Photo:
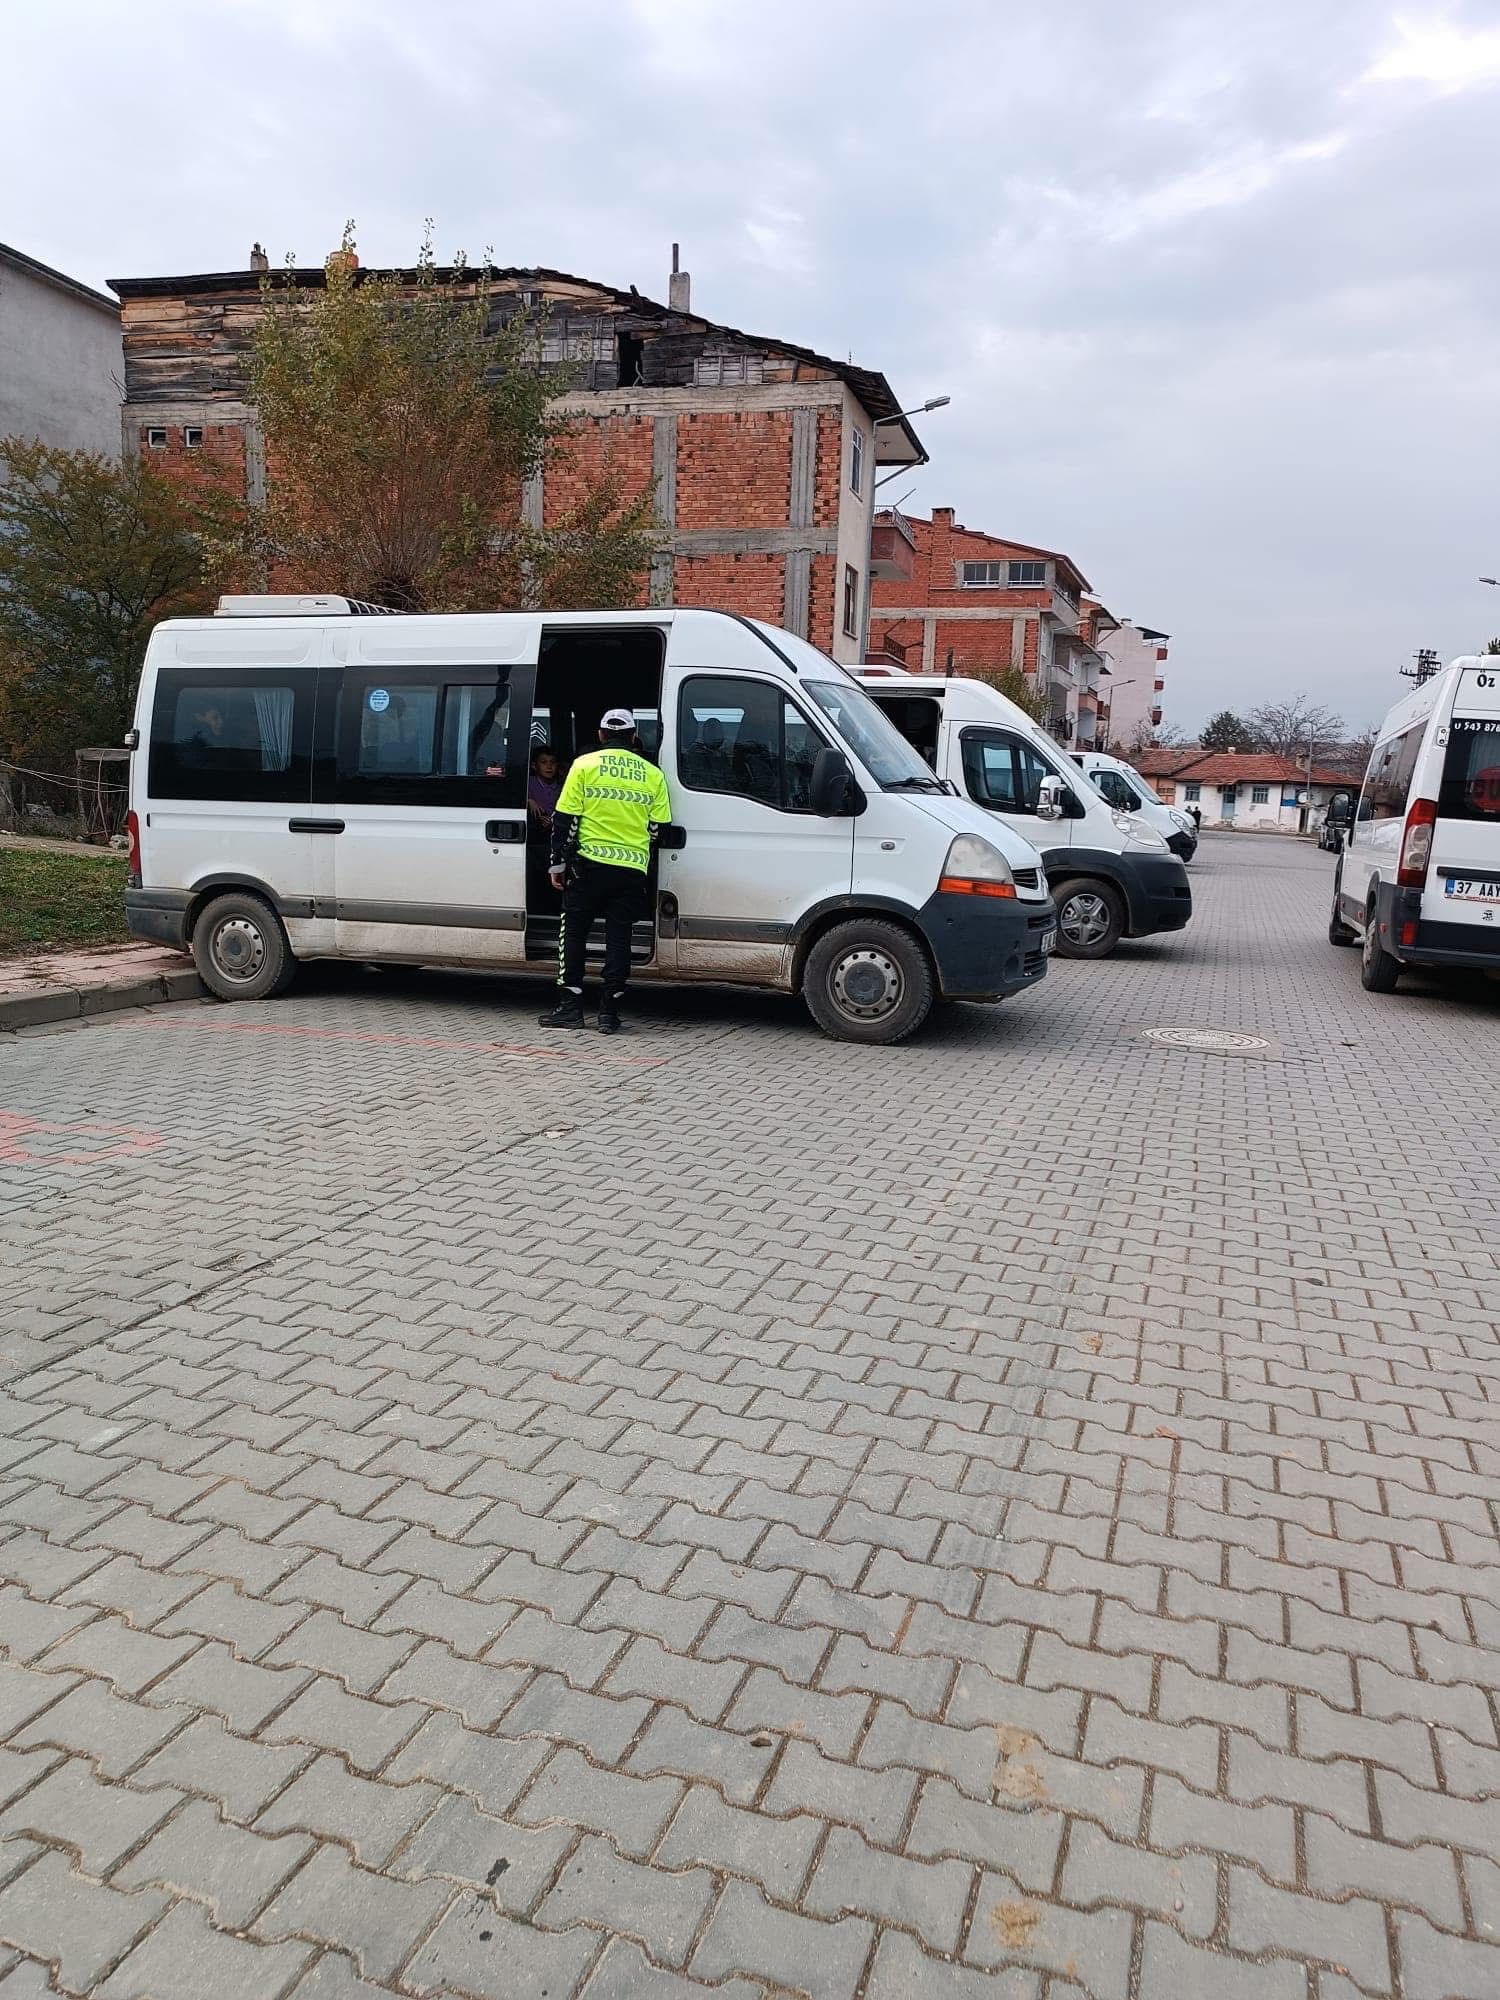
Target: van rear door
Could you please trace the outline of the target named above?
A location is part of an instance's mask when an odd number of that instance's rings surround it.
[[[526,795],[530,723],[540,631],[539,618],[439,620],[370,620],[363,630],[339,633],[348,651],[338,702],[330,816],[339,828],[334,847],[336,946],[339,955],[469,964],[520,962],[525,950]]]
[[[1433,753],[1441,762],[1431,860],[1423,897],[1422,921],[1453,926],[1461,931],[1491,934],[1500,952],[1500,660],[1492,667],[1463,668],[1454,691],[1452,715],[1445,730],[1439,726]],[[1458,936],[1445,941],[1460,949],[1470,947],[1468,937]],[[1476,935],[1472,945],[1484,949]]]
[[[252,626],[163,633],[152,644],[156,665],[148,733],[136,757],[146,761],[144,788],[135,779],[145,888],[189,892],[217,882],[265,892],[287,920],[310,919],[316,887],[316,839],[310,832],[315,697],[323,634],[316,625]]]

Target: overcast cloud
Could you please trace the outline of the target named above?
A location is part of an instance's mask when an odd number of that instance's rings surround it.
[[[1071,553],[1113,610],[1172,632],[1167,718],[1193,729],[1209,711],[1307,687],[1358,723],[1378,717],[1400,686],[1394,670],[1418,645],[1471,651],[1500,627],[1500,595],[1474,580],[1500,571],[1496,489],[1500,400],[1500,14],[1494,4],[1391,8],[1375,0],[1057,0],[1053,7],[799,0],[572,0],[549,9],[502,0],[55,0],[0,0],[7,89],[0,129],[0,237],[84,279],[245,267],[251,240],[318,262],[353,215],[365,263],[407,262],[431,214],[440,248],[560,267],[664,297],[671,240],[681,239],[698,311],[883,369],[906,404],[948,392],[953,404],[918,424],[934,462],[911,481],[910,507],[952,504],[964,522]]]

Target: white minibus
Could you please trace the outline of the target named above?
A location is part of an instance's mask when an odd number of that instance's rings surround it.
[[[1363,985],[1370,991],[1391,992],[1407,966],[1471,967],[1500,972],[1500,656],[1461,656],[1395,705],[1381,725],[1337,865],[1329,930],[1333,945],[1361,945]]]
[[[800,638],[739,615],[691,609],[557,614],[375,615],[343,598],[224,598],[216,618],[163,621],[149,641],[131,739],[129,929],[192,952],[206,986],[222,999],[263,998],[282,989],[298,960],[336,958],[545,973],[556,958],[561,901],[546,877],[544,828],[528,805],[528,771],[540,745],[567,762],[594,742],[600,714],[620,705],[634,712],[643,749],[663,765],[674,806],[649,878],[631,954],[639,977],[735,983],[801,993],[819,1026],[836,1038],[884,1044],[912,1034],[937,999],[1001,1000],[1042,978],[1056,934],[1054,905],[1036,849],[939,781],[845,670]]]
[[[1185,927],[1192,914],[1191,890],[1183,863],[1140,815],[1115,809],[1036,720],[987,683],[967,677],[912,675],[878,667],[863,678],[870,694],[929,766],[978,807],[992,826],[1006,825],[1040,849],[1058,908],[1058,955],[1094,959],[1112,954],[1121,940]]]
[[[1142,823],[1155,829],[1185,864],[1192,861],[1198,842],[1196,825],[1188,814],[1166,804],[1134,766],[1109,754],[1091,750],[1070,752],[1072,761],[1084,771],[1109,804],[1124,812],[1138,815]]]

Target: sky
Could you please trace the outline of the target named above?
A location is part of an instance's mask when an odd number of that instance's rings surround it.
[[[0,0],[8,90],[0,135],[0,238],[84,280],[246,268],[251,241],[318,263],[353,216],[365,264],[409,263],[430,216],[439,251],[562,268],[664,299],[672,241],[681,241],[697,312],[881,369],[906,406],[946,393],[951,405],[918,421],[931,465],[885,489],[911,512],[948,504],[965,524],[1069,553],[1114,613],[1170,632],[1166,720],[1192,731],[1211,711],[1307,691],[1361,727],[1403,690],[1396,669],[1420,646],[1472,652],[1500,627],[1500,526],[1496,474],[1500,400],[1500,3],[1394,6],[1363,0],[1055,0],[1045,7],[990,0],[573,0],[556,9],[499,0]]]

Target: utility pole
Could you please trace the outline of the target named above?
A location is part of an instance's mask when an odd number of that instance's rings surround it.
[[[1312,812],[1312,777],[1314,757],[1315,725],[1309,722],[1306,760],[1306,769],[1305,804],[1302,812],[1300,831],[1305,832],[1310,828]]]

